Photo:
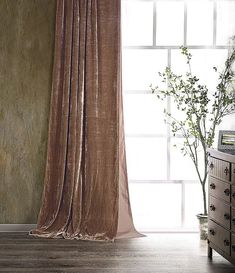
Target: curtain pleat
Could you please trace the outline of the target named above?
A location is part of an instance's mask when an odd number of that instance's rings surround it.
[[[121,49],[120,26],[120,0],[57,0],[54,62],[49,127],[47,157],[42,204],[38,220],[37,230],[30,231],[32,235],[46,237],[58,237],[94,240],[112,240],[116,238],[141,236],[134,228],[129,199],[126,165],[121,86]]]

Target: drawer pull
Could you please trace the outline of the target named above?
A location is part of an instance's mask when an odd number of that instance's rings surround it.
[[[227,166],[224,170],[224,172],[226,175],[227,176],[229,172],[229,170]]]
[[[214,168],[214,164],[211,162],[209,166],[210,169],[213,169]]]
[[[235,245],[232,245],[232,251],[235,251]]]
[[[235,200],[235,191],[232,195]]]
[[[230,216],[227,212],[226,214],[225,212],[224,217],[226,220],[230,220]]]
[[[233,173],[235,173],[235,167],[233,170]]]
[[[229,196],[230,194],[230,190],[229,189],[225,189],[224,192],[226,196]]]
[[[216,187],[217,186],[213,183],[210,184],[210,189],[215,189]]]
[[[212,236],[216,235],[215,234],[215,230],[211,229],[209,231]]]
[[[210,209],[211,211],[215,211],[215,206],[214,205],[210,205]]]
[[[224,241],[224,245],[227,246],[231,245],[230,244],[229,240],[225,239]]]
[[[235,225],[235,218],[232,219],[233,225]]]

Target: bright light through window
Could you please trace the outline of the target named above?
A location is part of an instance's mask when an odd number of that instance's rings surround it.
[[[190,160],[182,155],[173,145],[182,142],[181,136],[173,137],[169,127],[164,122],[163,108],[166,108],[173,113],[177,113],[169,99],[160,103],[150,92],[150,84],[162,86],[157,77],[158,71],[163,71],[166,65],[171,66],[173,70],[180,73],[185,71],[185,61],[179,53],[179,45],[186,45],[193,55],[192,69],[211,90],[215,89],[217,79],[212,67],[215,66],[222,67],[228,52],[228,38],[235,34],[235,0],[122,0],[123,81],[124,95],[124,109],[128,173],[129,177],[131,202],[135,224],[138,229],[144,231],[173,230],[196,230],[198,225],[195,215],[202,212],[202,196],[196,173]]]

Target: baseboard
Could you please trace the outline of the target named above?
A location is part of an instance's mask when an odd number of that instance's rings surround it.
[[[31,230],[36,228],[37,225],[35,224],[0,224],[0,232],[27,232]]]

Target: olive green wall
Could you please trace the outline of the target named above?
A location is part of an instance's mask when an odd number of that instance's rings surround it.
[[[36,223],[39,209],[42,189],[45,163],[49,106],[51,85],[52,64],[54,43],[55,0],[0,0],[0,224],[7,224],[11,223],[26,224]]]

